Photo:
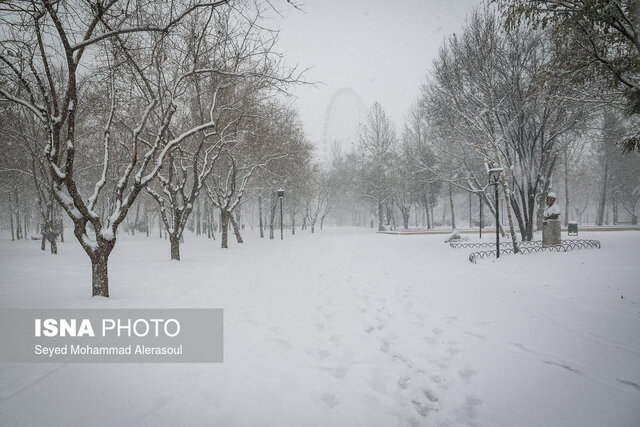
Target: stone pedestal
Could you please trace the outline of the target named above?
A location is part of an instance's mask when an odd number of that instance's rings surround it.
[[[561,222],[558,218],[554,220],[543,220],[542,241],[542,246],[550,246],[557,245],[561,243]]]

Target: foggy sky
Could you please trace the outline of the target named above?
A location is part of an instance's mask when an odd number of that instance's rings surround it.
[[[322,149],[323,126],[328,105],[333,93],[345,86],[358,93],[367,110],[374,101],[380,102],[395,123],[398,132],[411,105],[417,97],[420,84],[424,82],[428,70],[444,39],[461,28],[467,16],[481,0],[406,0],[398,1],[366,0],[308,0],[301,6],[303,13],[291,7],[278,7],[284,17],[275,16],[269,21],[269,26],[280,30],[279,51],[284,52],[287,63],[303,67],[313,67],[306,75],[307,80],[323,82],[315,87],[297,87],[293,91],[297,98],[296,104],[308,139]],[[333,119],[332,128],[356,126],[358,105],[352,96],[345,96],[340,103],[338,117]],[[350,134],[350,129],[333,129],[334,133]]]

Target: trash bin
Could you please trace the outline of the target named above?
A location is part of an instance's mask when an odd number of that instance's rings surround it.
[[[571,236],[577,236],[578,234],[578,224],[576,221],[572,221],[568,223],[568,235]]]

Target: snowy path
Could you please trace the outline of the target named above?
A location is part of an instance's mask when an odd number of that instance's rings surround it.
[[[310,235],[286,236],[285,242],[259,240],[247,233],[248,243],[221,253],[216,242],[192,238],[182,248],[183,262],[168,262],[168,241],[138,236],[119,240],[110,265],[112,300],[88,300],[88,262],[75,243],[64,244],[58,259],[38,253],[37,242],[0,242],[0,255],[5,273],[0,280],[0,307],[221,307],[225,309],[225,363],[217,365],[21,365],[0,365],[0,425],[318,425],[390,426],[395,425],[594,425],[640,425],[640,266],[637,262],[640,232],[589,233],[587,238],[601,238],[604,249],[505,257],[498,263],[486,259],[472,266],[464,251],[443,245],[443,236],[389,236],[362,230],[333,229]]]

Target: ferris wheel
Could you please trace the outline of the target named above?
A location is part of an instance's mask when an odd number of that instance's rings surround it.
[[[359,94],[349,87],[342,87],[334,92],[327,107],[324,119],[322,149],[322,156],[325,161],[331,161],[332,152],[335,148],[339,149],[342,153],[350,152],[357,143],[357,136],[359,124],[364,117],[365,111],[365,106]]]

